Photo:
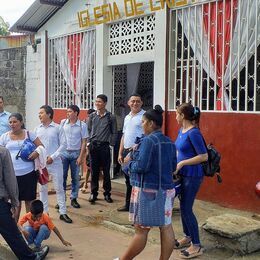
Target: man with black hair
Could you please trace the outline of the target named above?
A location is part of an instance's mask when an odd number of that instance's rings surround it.
[[[143,103],[140,94],[135,93],[130,96],[127,104],[130,108],[130,113],[125,117],[124,122],[123,131],[123,135],[121,139],[118,157],[118,162],[123,166],[124,159],[130,151],[132,151],[134,147],[136,138],[141,137],[143,133],[142,124],[142,117],[145,112],[142,108]],[[129,175],[125,173],[126,194],[125,201],[125,205],[124,205],[116,210],[120,211],[129,211],[131,193],[132,187],[130,183]]]
[[[17,226],[17,225],[14,219],[14,214],[16,209],[19,205],[17,180],[15,175],[11,158],[9,151],[5,147],[0,147],[0,233],[3,237],[14,253],[18,259],[27,260],[37,260],[44,259],[48,253],[50,247],[46,246],[42,247],[38,252],[34,252],[29,248]]]
[[[63,186],[63,170],[61,157],[62,153],[66,148],[66,139],[64,131],[62,127],[54,122],[53,121],[54,112],[51,106],[45,105],[40,107],[39,114],[39,118],[41,123],[35,130],[35,134],[40,139],[44,146],[47,152],[47,158],[46,163],[48,172],[52,176],[54,187],[56,192],[57,200],[59,206],[60,220],[61,220],[67,223],[72,223],[72,221],[66,213],[67,211],[66,207],[65,194]],[[44,212],[48,214],[48,184],[40,185],[40,199],[43,203],[44,207]]]
[[[102,168],[104,178],[103,183],[104,194],[104,198],[108,203],[112,203],[111,192],[110,168],[111,160],[110,149],[110,145],[114,146],[116,141],[117,135],[117,130],[116,117],[106,110],[107,96],[103,94],[99,94],[96,99],[95,104],[97,111],[89,115],[88,128],[90,135],[89,141],[90,139],[89,149],[91,160],[91,195],[88,201],[94,204],[97,199],[99,187],[99,177],[100,169]]]
[[[80,208],[80,205],[77,200],[78,196],[80,175],[80,166],[85,158],[86,154],[86,141],[88,137],[88,132],[87,125],[78,118],[80,111],[79,107],[76,105],[70,105],[67,109],[67,119],[61,120],[61,125],[64,130],[67,142],[67,146],[66,150],[62,153],[63,171],[63,179],[64,177],[63,184],[64,190],[66,193],[67,180],[69,168],[70,168],[72,185],[71,186],[71,193],[70,197],[71,201],[71,205],[75,208]]]
[[[52,230],[54,231],[54,232],[65,246],[71,246],[71,244],[63,238],[60,232],[56,226],[53,223],[51,219],[48,214],[44,213],[43,212],[43,203],[39,200],[35,200],[31,202],[30,211],[31,212],[26,213],[19,221],[19,227],[21,231],[25,237],[30,247],[34,249],[35,251],[39,251],[40,250],[42,241],[48,239]],[[27,225],[23,226],[25,223],[29,223]]]

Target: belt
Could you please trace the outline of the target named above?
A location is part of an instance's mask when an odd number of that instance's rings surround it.
[[[94,139],[93,144],[100,145],[100,146],[103,145],[109,145],[109,142],[97,141],[95,141]]]

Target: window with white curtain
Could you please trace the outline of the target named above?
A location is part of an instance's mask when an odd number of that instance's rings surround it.
[[[55,38],[49,40],[48,49],[48,103],[54,108],[66,108],[71,104],[75,104],[84,109],[92,108],[95,96],[95,30],[82,32]]]
[[[260,15],[260,0],[216,0],[214,1],[206,1],[202,3],[174,10],[171,11],[170,28],[169,71],[169,84],[168,103],[169,110],[174,110],[178,104],[185,102],[190,102],[205,111],[260,112]]]

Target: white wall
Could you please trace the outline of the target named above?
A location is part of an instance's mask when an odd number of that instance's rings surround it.
[[[93,10],[93,7],[106,3],[113,2],[112,0],[106,1],[101,0],[87,1],[69,0],[67,4],[52,17],[37,33],[36,38],[41,38],[41,45],[38,45],[38,51],[42,53],[33,54],[29,46],[28,58],[34,60],[28,63],[27,76],[27,97],[26,114],[28,119],[27,126],[30,128],[38,124],[38,120],[37,116],[39,106],[45,103],[46,98],[45,89],[46,84],[45,79],[45,69],[46,65],[45,48],[45,30],[46,30],[48,38],[58,37],[67,34],[78,32],[83,30],[79,27],[77,16],[77,12],[87,9]],[[166,10],[156,11],[156,24],[155,28],[156,32],[156,41],[154,54],[147,57],[147,55],[138,54],[138,59],[134,61],[132,60],[123,60],[127,64],[138,62],[154,61],[154,104],[160,104],[165,107],[165,64],[166,28]],[[108,24],[96,26],[96,94],[105,93],[109,97],[108,107],[109,111],[111,107],[112,91],[112,66],[108,66],[109,62],[108,55]],[[123,9],[122,0],[117,0],[118,5],[121,10]],[[144,7],[146,15],[149,11],[147,3]],[[85,3],[90,3],[90,6],[86,6]]]
[[[40,63],[41,65],[41,51],[42,53],[41,45],[38,45],[36,54],[30,45],[27,47],[27,51],[26,74],[26,127],[28,130],[32,130],[39,124],[38,113],[39,108],[40,104],[44,104],[45,100],[45,88],[42,87],[41,80],[42,69]]]

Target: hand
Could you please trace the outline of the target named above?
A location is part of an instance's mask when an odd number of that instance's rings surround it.
[[[123,163],[127,163],[131,161],[132,160],[130,156],[126,156],[124,159]]]
[[[47,166],[48,165],[53,163],[53,159],[49,156],[48,155],[46,162]]]
[[[39,154],[35,151],[33,152],[29,155],[28,159],[33,160],[35,160],[38,156],[39,158]]]
[[[65,240],[62,241],[63,245],[68,246],[72,246],[71,243]]]
[[[121,155],[119,155],[118,158],[118,162],[119,164],[123,164],[124,160],[123,156]]]
[[[17,209],[18,211],[17,207],[11,207],[12,218],[14,218],[15,220],[16,214]]]
[[[77,166],[78,165],[81,165],[82,163],[82,158],[80,157],[78,157],[76,161]]]
[[[182,161],[178,163],[176,169],[175,173],[173,174],[177,174],[180,169],[184,166],[183,161]]]

